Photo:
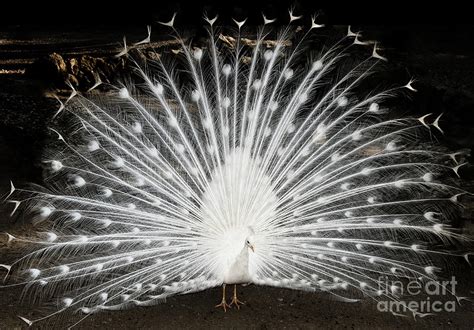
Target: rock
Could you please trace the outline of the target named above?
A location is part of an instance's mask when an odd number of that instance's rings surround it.
[[[53,53],[45,57],[41,58],[33,63],[30,68],[27,69],[26,74],[31,77],[42,80],[54,85],[59,86],[63,85],[67,76],[67,66],[62,56],[56,53]]]
[[[83,55],[79,60],[79,72],[77,76],[79,80],[80,86],[83,90],[89,88],[95,84],[95,73],[97,69],[97,58],[92,57],[88,55]]]
[[[79,82],[77,78],[72,74],[68,74],[67,79],[67,80],[73,87],[77,89],[79,86]]]
[[[125,61],[121,58],[119,59],[114,57],[104,58],[98,58],[87,55],[83,55],[79,60],[79,72],[77,75],[79,82],[79,86],[81,90],[87,90],[95,84],[99,78],[105,82],[113,80],[123,72],[125,68]]]
[[[141,64],[145,64],[148,59],[145,53],[137,49],[131,49],[129,52],[129,56],[130,56],[136,61]]]
[[[64,59],[60,54],[53,53],[34,62],[26,73],[47,88],[69,88],[69,83],[77,89],[81,91],[85,91],[94,86],[99,79],[105,82],[113,80],[123,72],[125,67],[125,60],[112,57],[108,57],[100,58],[87,55],[83,55],[77,58],[73,57]]]
[[[76,75],[79,73],[79,63],[77,59],[75,58],[70,58],[68,62],[68,70],[71,74]]]
[[[147,57],[152,60],[156,61],[160,60],[161,56],[161,54],[153,51],[148,51],[147,53]]]
[[[275,40],[265,40],[261,43],[267,48],[275,48],[279,42],[284,47],[286,47],[293,45],[292,44],[291,40],[287,39],[289,40],[283,40],[279,41]],[[221,41],[227,46],[232,49],[235,49],[236,45],[237,42],[235,38],[221,34],[218,37],[220,41]],[[257,44],[257,40],[255,39],[243,38],[240,39],[241,44],[252,48],[256,46]]]

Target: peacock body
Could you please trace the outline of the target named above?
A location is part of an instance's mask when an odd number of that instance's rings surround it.
[[[236,22],[238,31],[234,38],[220,36],[214,20],[206,19],[210,38],[206,47],[194,48],[178,36],[179,58],[155,57],[155,61],[134,61],[135,82],[116,86],[106,96],[90,93],[83,95],[75,91],[60,109],[76,118],[67,135],[52,128],[60,146],[46,158],[48,189],[23,190],[12,187],[10,198],[17,206],[26,205],[38,230],[36,238],[7,237],[37,243],[39,247],[11,265],[2,266],[17,275],[33,297],[55,302],[56,311],[44,318],[70,309],[87,315],[100,311],[155,304],[173,295],[199,291],[225,284],[249,283],[310,291],[323,290],[342,298],[359,293],[376,298],[397,299],[397,287],[381,290],[377,283],[379,276],[425,280],[436,278],[436,257],[452,255],[444,250],[435,250],[431,246],[461,238],[449,228],[449,219],[463,191],[454,185],[462,154],[446,152],[423,138],[440,131],[439,117],[431,115],[396,118],[384,101],[398,94],[416,92],[411,83],[388,90],[361,92],[359,86],[370,78],[376,64],[385,61],[376,45],[361,41],[360,35],[348,29],[348,35],[331,47],[306,57],[305,41],[321,27],[313,19],[311,28],[296,39],[291,24],[281,30],[271,45],[268,40],[270,20],[266,20],[251,48],[241,34],[244,22]],[[359,62],[347,59],[353,48],[368,52]],[[119,56],[128,56],[129,49],[142,47],[142,42],[123,49]],[[164,24],[174,30],[173,21]],[[28,197],[15,200],[16,194]],[[291,22],[300,19],[291,14]]]

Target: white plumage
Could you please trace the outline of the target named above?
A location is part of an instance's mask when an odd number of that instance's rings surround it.
[[[251,50],[240,35],[244,22],[236,22],[239,31],[235,38],[218,37],[213,20],[208,19],[210,36],[207,48],[192,48],[178,36],[181,47],[180,58],[151,60],[133,68],[138,76],[133,84],[119,86],[107,96],[75,95],[63,107],[77,119],[67,134],[54,130],[62,147],[47,159],[49,190],[18,190],[12,185],[12,196],[26,194],[26,199],[14,201],[27,205],[39,229],[36,241],[41,247],[4,269],[14,269],[28,289],[57,304],[57,311],[45,318],[66,310],[78,310],[87,315],[102,310],[116,310],[136,305],[152,305],[172,295],[199,291],[224,284],[250,283],[304,290],[331,290],[336,296],[345,297],[359,291],[369,296],[396,299],[396,288],[390,293],[380,291],[376,283],[379,276],[432,279],[436,269],[431,257],[451,255],[447,252],[432,250],[431,243],[444,244],[461,237],[449,230],[449,215],[456,207],[457,197],[464,192],[453,184],[463,153],[448,153],[431,145],[423,136],[439,130],[438,120],[431,116],[395,118],[384,101],[398,92],[409,91],[403,87],[382,91],[361,91],[359,87],[369,76],[378,61],[384,60],[376,46],[367,50],[367,58],[349,66],[346,61],[351,49],[368,47],[349,29],[349,35],[325,51],[306,56],[305,39],[322,26],[313,22],[305,37],[295,38],[290,25],[282,29],[274,43],[267,43],[268,24],[274,21],[265,18],[265,24]],[[119,56],[130,54],[131,46],[126,46]],[[290,12],[291,21],[302,19]],[[149,42],[150,36],[134,45]],[[414,91],[411,82],[404,87]],[[167,25],[173,27],[174,17]]]

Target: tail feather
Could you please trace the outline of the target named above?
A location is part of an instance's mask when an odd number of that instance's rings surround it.
[[[452,255],[430,248],[433,243],[447,243],[464,238],[449,229],[449,217],[459,204],[452,197],[465,193],[452,179],[440,181],[459,169],[454,156],[420,140],[430,133],[426,117],[387,118],[384,100],[395,96],[397,89],[361,94],[359,86],[369,78],[382,57],[375,47],[365,59],[345,70],[343,64],[354,43],[347,37],[359,37],[349,29],[346,37],[307,63],[301,61],[306,41],[315,24],[301,40],[295,39],[290,25],[284,28],[271,48],[267,44],[269,20],[264,16],[265,24],[251,48],[244,46],[241,30],[245,21],[235,21],[239,31],[231,48],[220,45],[214,19],[208,19],[209,43],[206,48],[192,48],[179,37],[181,62],[177,60],[170,65],[162,58],[135,68],[140,83],[121,86],[106,96],[72,94],[63,109],[77,119],[67,136],[52,128],[65,147],[48,160],[50,190],[34,191],[12,188],[10,195],[27,194],[29,207],[38,225],[49,229],[35,240],[41,247],[12,264],[23,284],[52,300],[64,293],[57,310],[78,310],[85,314],[154,304],[172,295],[199,291],[222,284],[226,259],[224,252],[229,240],[228,232],[240,227],[252,227],[258,251],[250,261],[249,268],[253,283],[305,290],[332,291],[339,298],[352,301],[341,292],[352,288],[372,296],[396,299],[398,287],[381,290],[378,284],[381,276],[435,279],[434,258]],[[174,29],[175,14],[170,21],[161,24]],[[290,21],[301,19],[290,11]],[[184,75],[183,83],[178,82],[177,75]],[[122,56],[130,50],[125,43]],[[433,125],[439,129],[437,117]]]

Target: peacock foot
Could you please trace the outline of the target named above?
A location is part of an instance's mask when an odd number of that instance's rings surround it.
[[[230,304],[229,307],[233,305],[235,305],[238,310],[240,309],[240,305],[245,305],[245,303],[239,300],[238,299],[235,295],[232,299]]]
[[[227,304],[225,300],[222,300],[222,302],[214,307],[217,308],[222,307],[224,311],[225,312],[226,312],[226,308],[231,308],[231,305],[228,304]],[[231,304],[233,303],[233,299],[232,302]]]
[[[237,285],[234,285],[234,290],[233,297],[229,306],[232,306],[233,304],[237,307],[238,311],[240,309],[240,305],[244,305],[245,303],[239,300],[238,301],[237,294]]]

